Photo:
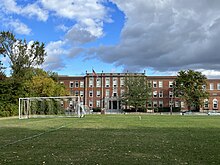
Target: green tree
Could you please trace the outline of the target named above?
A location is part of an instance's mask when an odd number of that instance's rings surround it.
[[[25,84],[27,92],[29,97],[40,97],[59,96],[63,96],[67,95],[67,91],[64,86],[57,81],[56,80],[55,75],[57,74],[50,72],[48,73],[44,71],[41,69],[34,69],[36,70],[32,72],[33,74],[32,78],[29,80],[27,80]]]
[[[10,62],[10,66],[12,70],[12,76],[17,78],[18,76],[19,78],[24,76],[26,71],[28,68],[40,65],[44,62],[44,58],[46,55],[46,53],[44,49],[45,47],[44,43],[41,43],[37,41],[29,42],[28,44],[26,40],[16,39],[16,38],[14,34],[10,32],[4,32],[4,31],[0,33],[0,54],[9,58]]]
[[[204,91],[204,87],[206,84],[207,79],[205,75],[202,75],[202,73],[197,71],[189,70],[179,71],[176,79],[174,82],[174,95],[180,98],[187,106],[190,111],[192,107],[193,108],[198,110],[203,103],[204,99],[208,98],[209,97],[209,93],[205,90]]]
[[[149,97],[149,94],[150,88],[148,85],[146,76],[142,75],[133,75],[133,74],[125,77],[124,84],[124,89],[125,89],[121,100],[124,105],[135,108],[136,113],[139,107],[144,109],[146,108],[146,104]]]

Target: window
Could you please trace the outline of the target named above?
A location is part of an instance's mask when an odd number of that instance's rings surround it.
[[[169,81],[169,88],[173,88],[173,81]]]
[[[159,94],[159,98],[163,98],[163,91],[160,91]]]
[[[79,86],[79,82],[77,81],[75,81],[75,87],[78,88]]]
[[[73,86],[73,82],[70,82],[70,86],[69,84],[70,88],[73,88],[74,84]]]
[[[79,96],[79,91],[75,91],[75,96]]]
[[[92,100],[89,100],[89,107],[93,107],[93,103]]]
[[[83,97],[84,96],[84,92],[82,91],[80,91],[80,96]]]
[[[69,103],[69,107],[72,107],[73,105],[73,101],[70,101]]]
[[[180,107],[180,105],[179,101],[175,101],[175,107]]]
[[[105,80],[105,85],[106,87],[110,87],[110,80],[111,79],[107,78]]]
[[[181,101],[181,108],[185,108],[185,106],[184,102]]]
[[[210,90],[214,90],[214,84],[212,83],[210,83]]]
[[[93,97],[93,91],[89,91],[89,97]]]
[[[169,91],[169,98],[173,98],[173,92],[171,91]]]
[[[115,76],[113,79],[113,87],[117,87],[117,78]]]
[[[90,78],[89,81],[89,87],[93,87],[93,78]]]
[[[84,82],[82,81],[80,81],[80,87],[83,88],[84,86]]]
[[[96,81],[96,87],[101,87],[101,78],[97,78]]]
[[[154,91],[153,93],[153,97],[156,98],[157,96],[157,91]]]
[[[169,101],[169,105],[170,107],[173,106],[173,101]]]
[[[163,81],[159,81],[159,88],[163,88]]]
[[[218,107],[218,100],[217,99],[213,99],[213,109],[217,109]]]
[[[122,76],[120,79],[120,86],[123,87],[124,85],[124,78]]]
[[[205,99],[204,102],[204,109],[208,109],[209,108],[209,104],[208,99]]]
[[[100,97],[100,90],[97,90],[96,92],[96,96],[99,97]]]
[[[161,99],[159,102],[159,107],[162,108],[163,106],[163,101]]]
[[[153,88],[157,88],[157,81],[153,81]]]
[[[96,107],[100,107],[100,100],[97,100],[96,103]]]
[[[110,90],[108,89],[106,89],[106,92],[105,96],[108,97],[110,96]]]
[[[117,97],[117,88],[114,88],[113,91],[113,97]]]
[[[157,107],[157,101],[153,101],[153,107]]]
[[[217,86],[217,90],[220,90],[220,83],[218,83]]]

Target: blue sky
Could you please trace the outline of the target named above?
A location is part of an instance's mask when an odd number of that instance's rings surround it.
[[[93,68],[97,72],[123,72],[128,70],[130,72],[142,72],[146,70],[147,75],[175,75],[179,70],[192,69],[200,71],[209,77],[214,78],[220,78],[220,49],[219,45],[220,35],[220,0],[214,0],[195,0],[128,0],[124,1],[118,0],[20,0],[0,0],[0,30],[3,31],[11,30],[19,39],[37,40],[46,44],[47,57],[45,62],[42,67],[47,70],[55,71],[63,75],[78,75],[85,74],[85,71],[91,72]],[[4,64],[7,65],[7,59],[3,59]]]

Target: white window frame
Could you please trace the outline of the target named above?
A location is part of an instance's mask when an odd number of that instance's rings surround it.
[[[96,100],[96,107],[101,107],[101,103],[100,100]]]
[[[157,98],[157,91],[153,91],[153,97],[156,98]]]
[[[101,78],[97,78],[96,81],[96,87],[101,87]]]
[[[105,94],[106,97],[110,97],[110,90],[108,89],[106,89]]]
[[[75,88],[79,88],[79,82],[77,81],[75,81]]]
[[[214,90],[214,83],[210,83],[210,90]]]
[[[99,97],[101,96],[101,94],[100,90],[97,90],[96,92],[96,96]]]
[[[83,97],[84,95],[84,91],[80,91],[80,96]]]
[[[91,89],[89,92],[89,97],[93,97],[93,91]]]
[[[110,78],[105,78],[105,87],[110,87]]]
[[[169,81],[169,88],[173,88],[173,81]]]
[[[163,81],[159,81],[159,88],[163,88]]]
[[[123,87],[124,85],[124,80],[125,82],[124,77],[121,77],[120,80],[120,86]]]
[[[70,81],[69,86],[71,88],[75,87],[74,86],[74,82],[72,81]]]
[[[213,109],[218,109],[218,100],[217,99],[213,99]],[[216,106],[215,107],[215,105],[216,105]]]
[[[159,91],[159,98],[163,98],[163,91]]]
[[[84,81],[80,81],[80,88],[84,88]]]
[[[153,88],[157,88],[157,81],[153,81]]]
[[[89,78],[89,87],[93,87],[94,83],[94,79],[93,78]]]

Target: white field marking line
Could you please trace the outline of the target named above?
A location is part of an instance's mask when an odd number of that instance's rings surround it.
[[[32,136],[27,137],[13,142],[6,144],[2,146],[0,146],[0,149],[4,148],[10,145],[11,145],[24,141],[35,138],[39,137],[47,133],[54,132],[63,128],[73,123],[69,123],[67,124],[66,124],[54,129],[51,129],[47,131],[42,132],[38,134],[36,134]]]

